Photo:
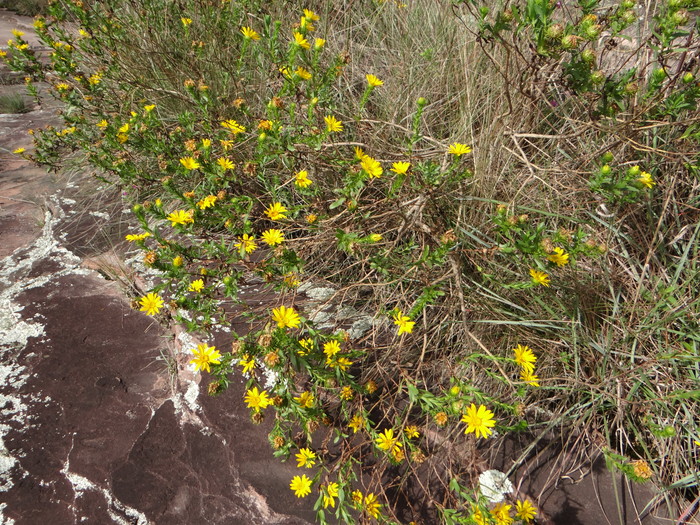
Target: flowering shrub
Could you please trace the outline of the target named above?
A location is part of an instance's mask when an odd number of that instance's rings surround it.
[[[603,383],[628,366],[609,359],[601,317],[620,307],[620,299],[586,298],[595,287],[590,275],[601,276],[616,226],[601,221],[588,206],[569,214],[549,210],[546,195],[538,208],[484,196],[488,137],[472,142],[473,134],[434,138],[425,129],[441,129],[428,119],[430,100],[417,96],[404,120],[382,135],[372,132],[381,95],[392,83],[375,70],[349,74],[352,56],[329,50],[339,36],[314,10],[301,9],[291,22],[276,21],[261,2],[150,1],[109,0],[88,7],[80,2],[57,2],[35,25],[38,36],[52,49],[47,66],[17,33],[6,62],[26,75],[28,91],[38,97],[37,82],[49,83],[52,95],[65,102],[65,128],[35,132],[35,151],[19,153],[56,169],[67,151],[81,151],[86,161],[129,194],[140,229],[125,239],[143,250],[146,264],[160,271],[163,280],[136,301],[146,315],[171,316],[190,330],[204,333],[244,315],[251,329],[231,335],[231,351],[204,344],[193,350],[192,366],[211,375],[211,395],[224,391],[235,373],[248,377],[244,400],[253,420],[273,419],[269,439],[277,457],[296,460],[299,471],[288,486],[299,499],[313,495],[320,523],[331,514],[345,524],[361,519],[396,522],[397,482],[417,487],[447,523],[530,523],[538,511],[526,496],[498,502],[473,487],[474,473],[466,463],[489,438],[548,431],[553,423],[570,424],[585,409],[584,419],[608,430],[612,409],[607,390],[593,401],[575,386],[599,369]],[[633,66],[606,73],[608,45],[595,49],[601,36],[617,37],[635,23],[630,0],[604,12],[595,0],[580,1],[565,16],[550,0],[526,0],[494,12],[477,1],[462,2],[453,16],[471,16],[483,50],[497,66],[502,51],[518,65],[495,70],[506,77],[507,112],[519,95],[550,133],[511,134],[522,173],[540,170],[536,143],[523,150],[518,139],[566,140],[552,150],[578,171],[574,198],[561,191],[560,202],[580,199],[634,213],[654,203],[656,188],[664,184],[663,155],[622,161],[616,122],[639,127],[639,143],[661,141],[688,160],[687,171],[697,170],[697,122],[672,125],[695,111],[700,88],[680,58],[670,75],[677,40],[695,2],[679,1],[658,13],[655,60],[664,67],[649,74]],[[339,320],[328,327],[296,291],[301,284],[328,283]],[[640,428],[650,428],[658,399],[652,395],[632,424],[639,450],[651,441]],[[278,292],[269,304],[247,304],[241,292],[253,279]],[[596,157],[579,163],[574,137],[595,145]],[[365,313],[364,329],[342,322],[341,307]],[[576,116],[583,131],[553,135],[551,129]],[[448,440],[464,444],[462,454],[438,453]],[[372,9],[376,16],[409,7],[387,3]],[[683,366],[673,372],[676,382],[687,379]],[[660,137],[650,119],[666,123]],[[421,485],[424,477],[437,476],[438,484]],[[672,344],[682,345],[684,335],[675,334]],[[577,282],[592,287],[580,294]]]

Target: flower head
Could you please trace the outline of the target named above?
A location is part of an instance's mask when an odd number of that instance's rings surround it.
[[[248,407],[254,409],[255,413],[266,408],[272,404],[272,400],[268,396],[266,391],[258,391],[257,387],[253,387],[253,388],[247,391],[244,400]]]
[[[461,155],[468,154],[472,151],[471,147],[461,143],[455,142],[449,146],[448,153],[460,157]]]
[[[398,442],[398,437],[394,437],[394,432],[392,428],[389,428],[380,433],[376,439],[376,444],[379,449],[389,452],[393,451],[402,447],[402,443]]]
[[[163,306],[164,302],[162,298],[154,292],[151,292],[139,300],[139,304],[141,305],[140,311],[144,311],[148,315],[156,315]]]
[[[568,263],[569,259],[569,255],[563,249],[559,247],[555,247],[550,255],[548,255],[547,259],[555,264],[560,267],[564,266]]]
[[[503,502],[496,505],[491,511],[492,516],[494,519],[497,525],[511,525],[514,521],[510,514],[510,509],[513,507]]]
[[[315,400],[313,393],[308,391],[304,391],[298,396],[293,399],[303,408],[313,408]]]
[[[260,39],[260,35],[254,30],[251,27],[245,26],[240,30],[245,39],[251,40],[255,40],[256,41]]]
[[[324,488],[324,496],[323,507],[326,508],[330,505],[333,509],[335,506],[335,498],[337,498],[339,494],[339,487],[338,483],[334,482],[329,482]]]
[[[213,195],[208,195],[196,203],[197,207],[203,210],[214,206],[217,200],[217,196]]]
[[[347,401],[351,400],[354,396],[354,392],[351,386],[343,386],[339,394],[340,399],[343,400]]]
[[[192,157],[185,157],[180,159],[180,163],[188,170],[194,170],[200,168],[201,166],[197,160]]]
[[[324,119],[326,126],[328,132],[339,132],[343,130],[343,123],[334,116],[330,115],[326,115]]]
[[[306,69],[302,67],[297,67],[297,68],[294,72],[294,74],[303,80],[308,80],[312,78],[312,74]]]
[[[369,175],[370,179],[375,178],[380,178],[383,172],[383,169],[380,163],[375,159],[365,154],[361,160],[361,168]]]
[[[367,74],[366,77],[368,84],[371,88],[382,86],[384,82],[374,75],[370,74]]]
[[[484,406],[481,405],[477,408],[473,402],[464,415],[462,416],[461,421],[467,424],[467,428],[465,430],[465,434],[474,432],[477,437],[481,437],[485,438],[492,434],[491,427],[495,426],[494,414]]]
[[[403,315],[402,310],[397,310],[395,314],[393,315],[394,319],[394,324],[399,327],[398,331],[398,335],[405,333],[411,333],[416,322],[410,320],[410,317]]]
[[[269,229],[261,234],[262,241],[271,246],[275,246],[281,244],[285,240],[284,235],[282,231],[278,229]]]
[[[311,450],[307,448],[301,448],[299,453],[295,455],[297,462],[297,468],[311,468],[315,465],[317,457],[315,453]]]
[[[322,49],[325,45],[326,44],[326,40],[322,38],[316,38],[314,42],[314,49],[318,50]]]
[[[196,292],[196,293],[201,292],[204,287],[204,283],[202,279],[198,279],[192,282],[191,282],[188,288],[189,291]]]
[[[643,185],[648,188],[653,188],[653,187],[656,183],[652,178],[651,174],[647,172],[642,172],[638,178],[637,181],[641,183]]]
[[[353,433],[356,433],[365,426],[365,420],[363,416],[359,414],[355,414],[351,419],[348,424],[349,428],[353,429]]]
[[[272,220],[276,220],[285,219],[286,217],[285,213],[288,211],[284,205],[279,202],[275,202],[266,209],[264,213]]]
[[[416,438],[418,438],[420,434],[419,435],[418,427],[415,425],[409,425],[404,428],[404,432],[409,439]]]
[[[533,371],[526,369],[522,369],[520,375],[521,380],[529,384],[530,386],[539,387],[539,379],[537,375]]]
[[[195,365],[195,371],[200,370],[205,370],[210,373],[210,364],[220,364],[221,354],[214,346],[209,346],[206,344],[199,344],[197,348],[192,350],[194,357],[190,362],[190,363]]]
[[[182,17],[181,20],[182,23],[184,27],[185,27],[189,26],[192,22],[192,19],[190,18]]]
[[[231,120],[226,120],[221,122],[221,126],[229,131],[235,135],[245,132],[246,128],[238,123],[234,120],[230,119]]]
[[[225,170],[233,170],[235,167],[235,165],[230,159],[221,157],[223,158],[218,158],[216,162],[219,166]]]
[[[282,304],[280,307],[272,310],[272,317],[273,321],[277,322],[279,328],[283,328],[287,327],[292,328],[297,328],[300,324],[300,317],[293,308],[288,308]]]
[[[535,355],[529,347],[518,344],[513,350],[515,358],[516,363],[524,369],[533,372],[535,363],[537,359]]]
[[[648,479],[652,477],[653,473],[648,463],[644,460],[639,459],[634,461],[631,463],[633,468],[634,474],[640,478],[644,479],[644,480]]]
[[[324,343],[323,350],[324,354],[329,358],[334,356],[339,353],[341,349],[338,341],[333,340],[328,342]]]
[[[526,522],[530,522],[535,516],[537,511],[535,507],[527,500],[522,501],[517,499],[516,504],[516,517]]]
[[[302,170],[296,173],[294,182],[296,186],[303,188],[309,187],[312,183],[312,180],[308,178],[308,173],[306,170]]]
[[[547,287],[549,287],[550,280],[549,275],[543,272],[534,269],[530,269],[529,272],[533,283],[541,285]]]
[[[247,235],[249,234],[245,234],[239,238],[239,242],[233,245],[239,250],[241,250],[247,254],[251,253],[257,249],[257,244],[255,241],[255,236]]]
[[[296,352],[302,356],[308,355],[312,351],[314,347],[314,340],[310,338],[307,338],[299,340],[299,344],[302,348]]]
[[[380,511],[381,505],[378,503],[377,498],[373,493],[370,493],[365,496],[364,503],[364,508],[365,512],[373,518],[378,519],[380,515]]]
[[[177,210],[168,215],[166,219],[171,222],[172,226],[178,225],[184,225],[194,222],[193,215],[192,211]]]
[[[130,242],[141,241],[151,236],[151,234],[147,232],[139,234],[127,234],[125,237],[126,240]]]
[[[251,372],[256,365],[255,358],[250,356],[249,354],[244,354],[240,359],[238,363],[242,368],[242,373],[247,374]]]
[[[308,9],[303,9],[304,17],[309,20],[312,21],[317,21],[319,20],[319,16],[313,11]]]
[[[294,45],[305,49],[310,49],[310,45],[308,41],[304,36],[304,35],[299,32],[294,32]]]
[[[305,475],[300,476],[294,476],[291,481],[290,488],[298,498],[305,497],[311,493],[312,480]]]
[[[411,165],[410,162],[405,162],[401,161],[399,162],[395,162],[392,164],[392,168],[389,170],[399,174],[406,174]]]

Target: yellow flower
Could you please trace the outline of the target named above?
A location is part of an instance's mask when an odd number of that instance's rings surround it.
[[[247,374],[251,372],[256,365],[255,359],[248,354],[244,354],[240,359],[238,363],[242,368],[242,373]]]
[[[12,34],[17,38],[18,38],[22,37],[25,33],[21,31],[16,29],[12,29]]]
[[[376,446],[380,449],[389,452],[402,447],[402,443],[398,442],[398,437],[394,437],[394,432],[392,428],[390,428],[381,433],[380,432],[376,440]]]
[[[325,46],[326,42],[326,40],[322,38],[316,38],[314,43],[314,47],[316,50],[320,50],[321,49]]]
[[[197,160],[192,157],[186,157],[180,159],[180,163],[188,170],[192,170],[197,169],[201,167]]]
[[[145,112],[148,113],[149,113],[154,110],[156,106],[155,104],[150,104],[152,105],[145,105],[144,108]]]
[[[92,75],[88,78],[88,81],[90,85],[96,85],[100,83],[102,78],[103,74],[98,72]]]
[[[202,139],[202,147],[205,149],[207,149],[211,147],[211,141],[212,140],[204,138],[206,139]]]
[[[194,222],[193,215],[192,211],[177,210],[167,215],[167,220],[171,221],[173,227],[178,224],[184,225]]]
[[[308,9],[304,9],[303,11],[304,13],[304,17],[311,21],[317,21],[319,20],[319,16],[314,12],[313,11]]]
[[[25,152],[26,150],[25,148],[21,147],[16,149],[12,152],[15,154],[21,154]]]
[[[302,448],[299,453],[295,455],[298,464],[297,465],[298,468],[311,468],[315,465],[316,461],[316,454],[311,450],[307,448]]]
[[[383,172],[383,168],[379,162],[373,158],[367,155],[364,155],[361,160],[361,168],[369,175],[370,179],[375,178],[380,178]]]
[[[262,233],[261,237],[263,241],[270,246],[274,246],[280,244],[285,240],[283,232],[277,229],[269,229]]]
[[[151,236],[151,234],[147,232],[139,234],[127,234],[125,237],[126,240],[130,242],[141,241]]]
[[[56,86],[57,91],[62,92],[66,91],[70,89],[70,87],[68,84],[64,83],[58,83],[60,84],[56,84],[55,88]]]
[[[406,174],[411,164],[408,162],[396,162],[392,164],[392,167],[390,171],[392,171],[398,174]]]
[[[530,269],[529,272],[533,283],[543,285],[541,286],[549,287],[550,280],[549,275],[545,273],[534,269]]]
[[[324,492],[324,496],[323,507],[326,508],[330,505],[333,509],[335,506],[335,498],[337,498],[339,494],[339,487],[338,483],[334,482],[330,482],[325,488]]]
[[[312,78],[312,74],[309,71],[302,67],[298,67],[295,71],[295,75],[296,75],[303,80],[308,80]]]
[[[378,519],[380,515],[380,509],[381,505],[378,503],[377,498],[373,493],[370,493],[365,496],[364,503],[364,508],[365,512],[373,518]]]
[[[356,159],[359,161],[361,161],[366,155],[364,151],[358,146],[357,145],[354,149]]]
[[[202,279],[198,279],[192,282],[191,282],[188,288],[188,290],[193,292],[197,292],[197,293],[202,291],[204,287],[204,283]]]
[[[377,383],[373,380],[369,380],[365,385],[366,390],[370,395],[377,391],[378,387]]]
[[[305,49],[310,49],[310,45],[308,41],[302,34],[298,32],[294,32],[294,45],[301,47]]]
[[[346,371],[352,365],[352,361],[345,357],[341,357],[336,359],[335,360],[329,357],[326,361],[326,365],[334,368],[338,368],[342,371]]]
[[[382,86],[384,82],[374,75],[370,74],[367,74],[366,77],[368,84],[371,88]]]
[[[381,236],[383,235],[375,233],[369,235],[369,240],[372,242],[377,242],[381,241],[383,237]]]
[[[221,122],[221,126],[226,129],[230,131],[235,135],[245,132],[246,128],[242,125],[238,124],[236,120],[229,119]]]
[[[496,505],[491,511],[492,516],[495,519],[496,525],[511,525],[514,521],[510,514],[510,510],[513,506],[507,504],[504,502]]]
[[[235,165],[230,159],[226,158],[218,158],[216,162],[219,166],[225,170],[233,170],[235,167]]]
[[[439,412],[434,415],[434,419],[437,425],[442,427],[446,425],[448,421],[448,415],[444,412]]]
[[[471,519],[478,525],[490,525],[491,521],[485,517],[483,512],[480,508],[475,505],[477,504],[472,504],[472,512]]]
[[[294,182],[297,187],[305,188],[311,185],[313,181],[308,178],[308,173],[306,170],[302,170],[296,173]]]
[[[285,213],[288,211],[284,205],[279,202],[275,202],[266,209],[264,213],[272,220],[276,220],[285,219],[286,217]]]
[[[297,275],[293,272],[289,272],[284,275],[283,282],[286,286],[293,288],[297,288],[300,284],[300,280],[299,280]]]
[[[283,305],[272,310],[272,318],[277,324],[279,328],[283,328],[287,327],[292,328],[297,328],[300,324],[300,317],[293,308],[288,308]]]
[[[354,396],[354,392],[350,386],[343,386],[339,394],[340,399],[343,400],[347,401],[351,400]]]
[[[648,188],[653,188],[653,187],[656,183],[652,178],[651,174],[647,172],[642,172],[638,179],[637,179],[640,183]]]
[[[129,124],[127,123],[123,124],[118,130],[118,133],[124,134],[128,132],[129,130]]]
[[[357,414],[351,418],[348,424],[349,428],[353,429],[353,433],[357,433],[360,429],[364,428],[365,423],[365,419],[361,415]]]
[[[398,331],[398,335],[405,333],[412,333],[415,322],[410,320],[410,317],[404,316],[401,310],[397,310],[397,312],[393,315],[394,319],[394,324],[399,327]]]
[[[491,427],[495,426],[494,414],[484,406],[481,405],[477,408],[473,402],[465,414],[462,415],[461,421],[467,424],[467,428],[465,430],[465,434],[473,432],[476,436],[485,438],[492,434]]]
[[[253,388],[247,391],[244,400],[248,408],[252,408],[256,412],[263,410],[272,404],[272,400],[268,396],[266,391],[258,391],[257,387],[253,387]]]
[[[298,397],[294,397],[294,400],[303,408],[312,408],[314,405],[314,396],[312,392],[305,391],[301,393]]]
[[[298,498],[305,497],[311,493],[312,480],[305,475],[300,476],[294,476],[291,481],[290,488]]]
[[[299,343],[302,348],[302,349],[297,351],[298,354],[302,356],[308,355],[313,349],[314,345],[313,341],[310,337],[305,339],[299,340]]]
[[[517,499],[516,504],[516,517],[526,522],[530,522],[535,516],[537,511],[535,507],[527,500],[522,501]]]
[[[418,438],[420,434],[419,434],[417,426],[413,425],[409,425],[404,428],[404,431],[406,435],[409,439],[414,438]]]
[[[156,315],[163,306],[164,302],[160,296],[153,292],[151,292],[139,300],[139,304],[141,305],[140,311],[144,312],[148,315]]]
[[[254,252],[257,248],[257,245],[255,241],[255,236],[247,235],[249,234],[245,234],[240,238],[239,242],[234,244],[234,247],[240,250],[242,250],[247,254]]]
[[[351,494],[351,498],[354,504],[361,504],[363,500],[363,496],[361,491],[359,490],[353,490]]]
[[[470,146],[456,142],[449,146],[448,153],[459,157],[464,154],[469,154],[472,150]]]
[[[102,129],[106,128],[108,126],[108,122],[104,119],[103,119],[97,123],[96,126]]]
[[[313,214],[308,214],[305,218],[305,219],[308,224],[312,224],[315,223],[318,218],[317,215]]]
[[[37,29],[43,29],[45,26],[45,22],[41,19],[35,19],[33,23],[34,28]]]
[[[649,465],[646,461],[640,459],[632,462],[633,470],[635,475],[643,479],[648,479],[652,477],[653,473]]]
[[[214,195],[209,195],[198,201],[196,205],[201,209],[203,210],[214,206],[218,198]]]
[[[525,382],[534,387],[539,387],[539,380],[538,376],[531,371],[526,369],[522,369],[520,376],[521,380]]]
[[[516,363],[524,369],[530,372],[534,372],[534,366],[537,359],[535,355],[529,347],[518,344],[513,350],[515,357]]]
[[[224,151],[228,151],[233,145],[235,143],[231,140],[221,140],[219,141]]]
[[[240,29],[242,35],[247,39],[256,41],[260,39],[260,35],[254,30],[251,27],[245,26]]]
[[[220,364],[221,355],[214,346],[209,346],[206,344],[199,344],[197,349],[191,349],[195,357],[189,362],[195,365],[195,371],[200,370],[205,370],[210,373],[210,364]]]
[[[339,121],[336,117],[331,115],[326,115],[324,119],[326,126],[328,132],[339,132],[343,130],[343,125],[342,121]]]
[[[185,27],[189,26],[192,22],[192,20],[191,18],[181,17],[181,21],[184,27]]]
[[[324,344],[323,351],[326,356],[330,358],[334,356],[341,351],[340,345],[339,345],[338,341],[333,340]]]
[[[184,262],[183,258],[181,256],[177,256],[173,258],[172,263],[174,267],[178,268],[183,266]]]
[[[569,255],[563,249],[559,247],[555,247],[550,255],[546,258],[560,267],[564,266],[568,263],[569,259]]]

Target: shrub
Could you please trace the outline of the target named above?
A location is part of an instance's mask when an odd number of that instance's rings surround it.
[[[504,9],[474,1],[437,5],[432,2],[361,4],[348,9],[320,3],[293,16],[259,2],[145,1],[111,0],[90,5],[58,2],[35,24],[40,38],[54,49],[49,66],[43,66],[18,34],[6,60],[34,82],[46,81],[71,110],[64,112],[66,127],[37,133],[34,160],[57,168],[65,151],[80,149],[89,163],[129,194],[142,230],[127,237],[143,249],[145,262],[162,273],[162,281],[138,302],[144,312],[157,316],[163,310],[193,331],[210,332],[212,327],[245,317],[249,331],[233,334],[230,353],[205,344],[193,350],[195,367],[211,373],[210,394],[222,392],[239,366],[249,379],[245,401],[255,422],[275,413],[270,442],[279,457],[295,456],[301,470],[289,486],[301,498],[318,489],[317,515],[352,523],[360,514],[382,520],[411,519],[413,510],[395,508],[407,483],[449,523],[507,519],[509,505],[493,507],[475,487],[477,470],[466,463],[483,451],[485,437],[523,435],[537,443],[558,426],[582,444],[584,435],[605,446],[609,463],[638,481],[652,476],[673,488],[692,488],[696,440],[696,293],[697,119],[698,82],[677,42],[696,45],[687,14],[698,4],[680,0],[660,6],[652,20],[637,24],[630,0],[608,8],[594,0],[571,2],[565,9],[545,0],[519,1]],[[305,308],[295,291],[300,284],[326,283],[335,318]],[[268,305],[247,304],[242,293],[253,278],[278,292]],[[529,521],[527,503],[516,501],[517,518]],[[628,31],[634,33],[635,48],[620,50]],[[81,25],[77,35],[67,30],[69,20]]]

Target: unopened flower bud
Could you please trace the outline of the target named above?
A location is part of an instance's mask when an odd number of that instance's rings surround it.
[[[692,73],[688,72],[684,74],[682,78],[683,83],[689,84],[693,82],[695,77],[694,76]]]
[[[560,24],[554,24],[547,28],[546,32],[546,36],[551,39],[556,39],[560,38],[564,31],[564,27]]]
[[[582,60],[586,63],[590,65],[595,63],[596,57],[595,52],[591,49],[587,48],[582,51],[581,56]]]
[[[602,84],[605,80],[605,76],[603,72],[599,70],[598,70],[591,73],[591,82],[594,84]]]
[[[683,9],[674,13],[671,18],[672,21],[675,25],[680,26],[687,24],[689,20],[689,15],[687,10]]]
[[[638,84],[635,82],[631,82],[627,84],[626,84],[624,88],[624,90],[625,94],[629,95],[633,95],[637,93],[639,88]]]

